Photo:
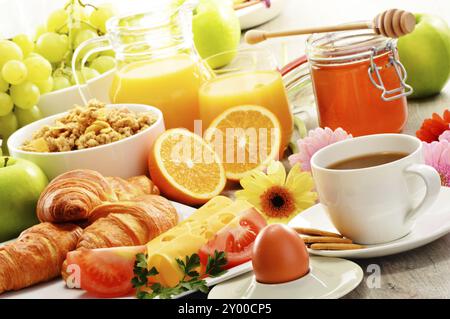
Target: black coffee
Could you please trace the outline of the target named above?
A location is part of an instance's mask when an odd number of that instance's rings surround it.
[[[381,152],[379,153],[375,153],[354,157],[337,162],[328,166],[328,169],[342,170],[347,169],[357,169],[371,167],[380,165],[392,162],[400,159],[405,157],[409,155],[408,153],[400,152]]]

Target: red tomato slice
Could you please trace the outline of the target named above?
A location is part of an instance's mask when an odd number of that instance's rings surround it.
[[[226,254],[227,264],[224,268],[228,269],[251,260],[253,244],[260,230],[267,225],[266,220],[256,210],[252,208],[243,213],[239,218],[239,222],[237,226],[228,226],[222,229],[200,249],[199,254],[202,265],[205,266],[207,263],[208,256],[213,256],[215,250],[220,251],[224,251]]]
[[[136,254],[146,252],[146,246],[134,246],[130,247],[123,247],[105,248],[88,250],[72,251],[67,254],[67,265],[76,264],[80,269],[80,284],[82,289],[100,297],[114,297],[123,296],[131,292],[132,288],[131,279],[134,277],[133,270]]]

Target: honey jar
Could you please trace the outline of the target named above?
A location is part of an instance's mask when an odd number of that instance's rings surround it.
[[[377,35],[367,31],[352,31],[313,35],[308,38],[306,51],[310,75],[313,87],[319,124],[322,127],[329,127],[334,130],[339,127],[356,136],[380,133],[396,133],[401,132],[406,122],[408,113],[406,96],[412,93],[412,88],[405,83],[407,73],[398,58],[396,40]]]

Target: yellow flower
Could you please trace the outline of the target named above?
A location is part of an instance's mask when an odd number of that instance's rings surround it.
[[[264,214],[269,224],[277,222],[286,223],[303,210],[315,204],[317,197],[317,193],[313,191],[314,185],[312,177],[310,173],[301,171],[299,164],[294,165],[286,178],[286,172],[282,163],[278,161],[272,161],[267,169],[267,174],[258,170],[253,171],[248,175],[241,179],[240,183],[243,189],[236,192],[236,197],[240,199],[245,199],[251,203]]]

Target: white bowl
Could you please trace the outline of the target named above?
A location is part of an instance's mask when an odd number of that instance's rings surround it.
[[[86,149],[63,152],[55,152],[51,153],[22,151],[20,148],[26,140],[30,140],[33,133],[45,125],[53,125],[55,121],[68,113],[66,112],[51,116],[32,123],[20,129],[10,136],[8,140],[8,146],[10,154],[13,157],[29,160],[38,165],[45,173],[50,180],[65,172],[76,169],[90,169],[95,170],[106,176],[117,176],[125,178],[134,176],[147,174],[148,170],[148,156],[155,140],[165,130],[163,116],[160,110],[151,106],[136,104],[113,104],[106,107],[111,108],[119,108],[126,107],[130,110],[136,112],[143,112],[152,111],[157,117],[157,121],[148,128],[128,138],[108,144]]]
[[[75,85],[70,87],[44,94],[41,96],[37,105],[41,112],[43,118],[71,110],[75,104],[80,105],[84,105],[84,103],[78,86]],[[90,80],[87,83],[80,86],[83,93],[87,100],[94,97],[99,100],[105,103],[110,103],[109,94],[109,89],[111,86],[115,70],[111,70],[106,72],[100,76]]]
[[[285,0],[271,0],[271,4],[270,8],[267,8],[264,2],[262,2],[240,9],[236,10],[236,12],[240,22],[241,29],[244,30],[258,26],[273,19],[280,14],[285,4]]]

